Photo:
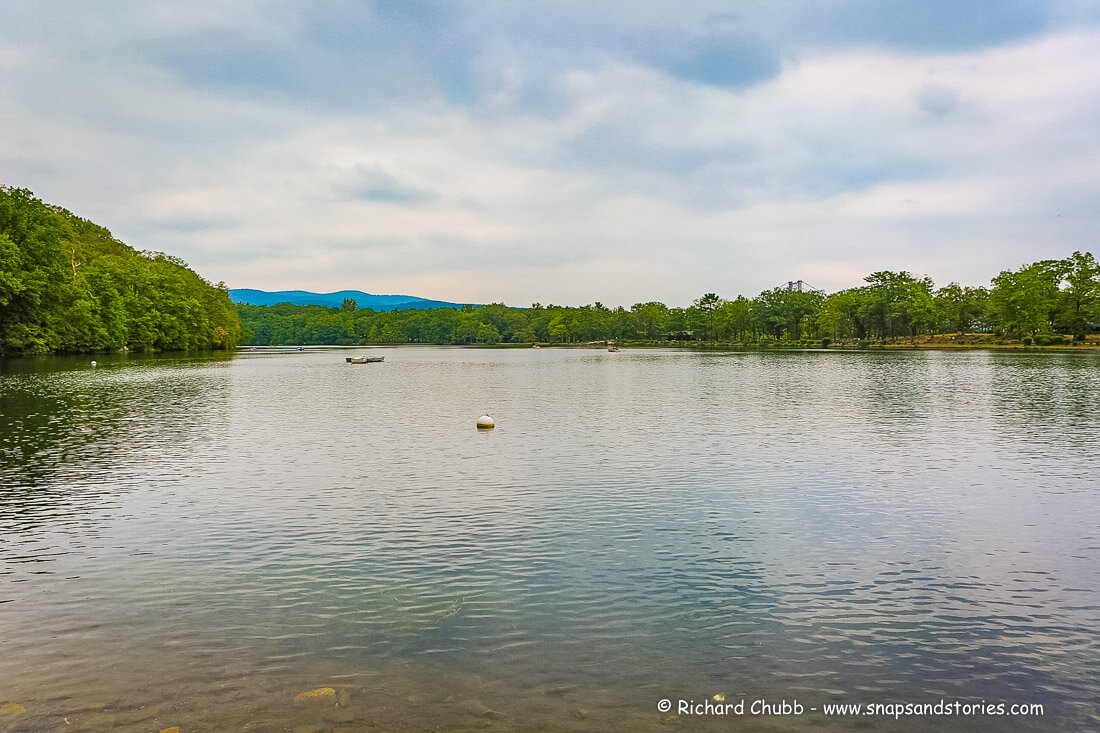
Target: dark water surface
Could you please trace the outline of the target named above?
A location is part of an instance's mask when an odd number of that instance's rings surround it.
[[[394,348],[380,365],[345,365],[343,350],[243,354],[234,358],[112,357],[10,361],[0,370],[0,731],[156,730],[578,730],[1097,730],[1100,723],[1100,358],[1075,354],[604,351]],[[825,715],[826,703],[933,704],[1042,704],[1043,714]],[[747,703],[744,714],[677,714],[680,700],[717,703]],[[491,433],[474,430],[484,411],[498,421]],[[768,701],[770,715],[750,713],[756,700]]]

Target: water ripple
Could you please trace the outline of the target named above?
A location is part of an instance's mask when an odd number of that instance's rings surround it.
[[[915,694],[1046,702],[1065,719],[1097,698],[1100,667],[1100,548],[1095,520],[1100,420],[1090,401],[1100,383],[1095,359],[980,354],[694,353],[394,349],[382,369],[348,369],[338,353],[312,353],[232,360],[106,360],[95,372],[68,362],[0,373],[0,620],[7,631],[0,678],[20,680],[18,694],[62,706],[62,690],[85,684],[77,673],[107,646],[138,660],[189,653],[177,679],[191,682],[231,662],[263,674],[280,674],[326,662],[347,663],[352,677],[397,660],[414,660],[566,694],[610,689],[648,711],[656,690],[708,692],[718,680],[738,680],[739,689],[811,698],[910,699]],[[498,429],[478,434],[470,421],[489,409]]]

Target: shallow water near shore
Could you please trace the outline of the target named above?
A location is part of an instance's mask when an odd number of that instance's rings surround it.
[[[481,350],[409,347],[378,350],[384,364],[347,365],[352,350],[244,353],[234,357],[110,357],[8,361],[0,373],[0,731],[123,730],[631,730],[1084,730],[1100,725],[1100,510],[1100,358],[1090,354],[710,352],[659,350]],[[1043,715],[824,715],[825,704],[931,704],[1040,704]],[[680,702],[735,702],[776,704],[776,714],[685,714]],[[498,427],[478,432],[474,420],[488,411]],[[804,713],[779,714],[796,701]]]

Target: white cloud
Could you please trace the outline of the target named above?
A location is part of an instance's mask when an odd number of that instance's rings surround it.
[[[575,22],[591,24],[601,46],[580,52],[579,30],[562,46],[552,31],[536,38],[544,57],[526,51],[521,38],[483,37],[471,73],[485,95],[459,102],[441,94],[399,96],[358,76],[345,106],[279,93],[243,93],[239,85],[197,84],[163,63],[153,41],[215,31],[294,50],[302,24],[293,13],[278,21],[258,3],[233,9],[153,3],[143,11],[141,29],[108,21],[85,27],[78,12],[53,35],[43,27],[0,47],[0,167],[5,179],[106,226],[132,245],[180,255],[205,276],[241,288],[394,291],[447,300],[625,304],[656,299],[683,306],[706,291],[749,295],[796,278],[830,290],[856,285],[874,269],[902,269],[980,285],[1002,268],[1092,247],[1097,222],[1100,109],[1100,33],[1083,27],[1010,44],[950,53],[825,44],[788,55],[777,76],[748,87],[730,88],[688,81],[607,39],[645,32],[655,5],[627,21],[610,5],[602,11],[604,29],[580,5],[565,13]],[[496,16],[498,30],[514,21]]]

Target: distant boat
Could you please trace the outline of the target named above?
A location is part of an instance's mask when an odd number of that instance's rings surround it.
[[[610,352],[616,352],[620,351],[619,347],[615,346],[612,346],[607,349]]]
[[[540,348],[540,344],[538,343],[534,343],[532,347],[533,348]]]
[[[384,361],[384,357],[346,357],[346,363],[360,364],[371,363],[378,363]]]

